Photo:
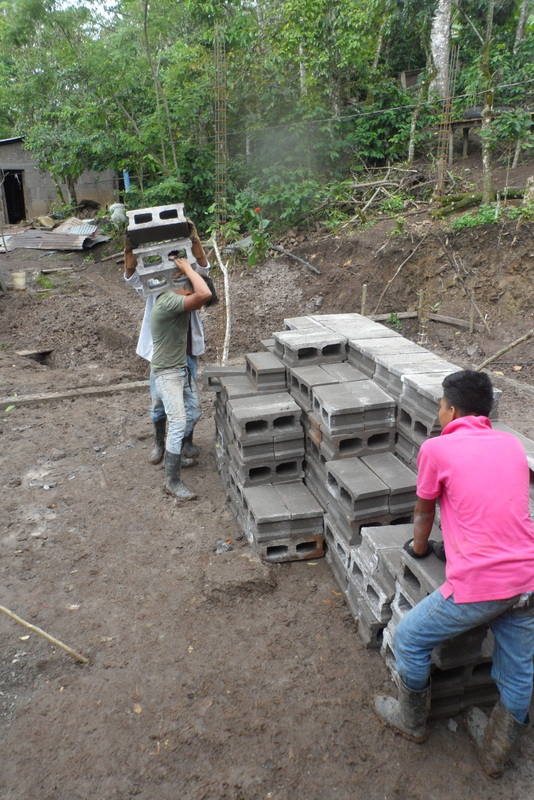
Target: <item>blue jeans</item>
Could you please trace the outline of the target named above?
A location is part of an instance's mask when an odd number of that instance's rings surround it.
[[[397,671],[404,682],[410,689],[419,690],[427,686],[430,672],[432,649],[442,642],[480,625],[488,624],[495,638],[492,669],[492,677],[497,684],[502,704],[521,723],[526,719],[532,696],[534,644],[534,609],[511,609],[518,598],[472,603],[455,603],[453,597],[445,599],[437,589],[413,608],[402,620],[396,628],[394,639],[394,649]]]
[[[184,384],[183,392],[186,415],[186,428],[183,436],[189,436],[192,432],[201,415],[201,409],[197,381],[198,360],[197,357],[187,355],[187,364],[189,372],[189,379]],[[155,422],[166,418],[165,408],[162,399],[156,389],[154,372],[151,368],[150,374],[149,385],[151,400],[150,416],[152,421]]]

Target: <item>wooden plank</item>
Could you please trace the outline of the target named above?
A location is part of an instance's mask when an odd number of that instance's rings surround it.
[[[0,406],[2,409],[10,405],[16,406],[37,404],[47,402],[67,399],[91,396],[100,396],[113,393],[127,391],[134,391],[140,389],[147,389],[149,381],[144,379],[143,381],[127,382],[107,385],[87,387],[40,394],[28,395],[17,395],[0,398]]]
[[[433,313],[429,313],[427,317],[431,320],[463,328],[470,329],[471,323],[467,321],[457,318]],[[476,330],[479,329],[478,326],[474,326]]]
[[[375,321],[388,321],[392,317],[400,319],[408,319],[417,318],[417,311],[408,311],[404,312],[393,312],[381,314],[370,315],[369,318]]]

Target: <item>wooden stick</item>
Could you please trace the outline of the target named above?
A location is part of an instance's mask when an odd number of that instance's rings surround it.
[[[308,269],[319,276],[322,272],[316,267],[307,261],[296,255],[278,246],[270,246],[269,249],[274,251],[279,252],[286,256],[294,259],[298,262],[302,264]]]
[[[428,318],[433,321],[439,322],[463,328],[468,329],[472,332],[471,325],[471,321],[468,322],[457,318],[433,313],[429,313]],[[474,318],[473,320],[473,330],[474,328]]]
[[[374,321],[386,321],[392,316],[393,316],[399,319],[412,319],[417,318],[418,315],[416,311],[408,311],[404,312],[393,312],[381,314],[374,314],[368,317]]]
[[[366,303],[367,299],[367,290],[368,286],[366,282],[362,286],[361,303],[361,307],[360,312],[362,316],[365,316]]]
[[[0,611],[24,627],[40,635],[55,645],[64,650],[71,655],[78,661],[85,663],[89,663],[88,659],[59,640],[38,627],[28,622],[4,606],[0,606]]]
[[[212,246],[219,266],[223,275],[223,281],[225,301],[225,312],[226,316],[225,325],[225,334],[221,364],[225,365],[228,359],[231,333],[231,302],[228,271],[228,262],[224,264],[214,235],[210,241],[210,245]]]
[[[28,395],[16,395],[0,398],[0,409],[5,406],[12,405],[18,406],[50,401],[89,396],[95,396],[122,391],[130,391],[144,388],[148,385],[148,381],[143,381],[127,382],[108,385],[88,387],[40,394]]]
[[[119,257],[124,255],[124,251],[120,251],[115,253],[114,253],[104,258],[100,259],[100,263],[103,263]]]
[[[478,366],[475,369],[478,371],[482,370],[483,368],[513,348],[525,341],[526,341],[534,335],[534,327],[527,332],[527,333],[515,340],[504,348],[502,348],[494,354],[485,360]]]
[[[421,239],[413,250],[401,263],[390,280],[389,280],[381,294],[374,310],[375,315],[377,313],[379,306],[387,290],[392,283],[398,275],[404,266],[413,256],[421,245],[427,238],[427,233],[422,239]]]

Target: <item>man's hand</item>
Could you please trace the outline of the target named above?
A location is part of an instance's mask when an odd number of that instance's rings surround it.
[[[192,268],[187,260],[183,258],[174,257],[173,260],[176,267],[182,274],[188,276]]]
[[[424,550],[420,547],[416,548],[415,544],[414,539],[409,539],[403,546],[403,550],[408,553],[412,557],[417,559],[424,558],[430,555],[433,551],[432,542],[428,541],[426,545],[426,549]]]

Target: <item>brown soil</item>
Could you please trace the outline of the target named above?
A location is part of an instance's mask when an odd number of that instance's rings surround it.
[[[436,723],[425,746],[410,744],[381,727],[371,711],[373,693],[393,688],[380,655],[364,649],[325,561],[267,566],[253,559],[227,508],[212,454],[211,398],[206,396],[197,439],[203,450],[199,464],[186,473],[186,481],[199,491],[199,500],[180,508],[162,492],[162,469],[147,464],[150,432],[145,392],[123,393],[94,399],[83,398],[17,407],[0,415],[4,454],[2,470],[2,603],[90,657],[89,666],[78,666],[69,656],[2,616],[0,631],[0,724],[2,736],[1,800],[127,800],[251,800],[301,798],[308,800],[439,800],[467,796],[479,800],[517,800],[531,796],[534,776],[534,737],[525,735],[518,764],[498,783],[482,776],[461,719]],[[389,236],[391,221],[347,237],[294,237],[284,244],[320,268],[320,277],[281,257],[253,270],[232,268],[233,331],[231,356],[237,360],[282,326],[283,317],[360,310],[361,285],[368,283],[368,310],[372,312],[387,281],[426,233],[426,239],[389,288],[378,311],[397,312],[417,307],[417,289],[425,289],[425,307],[468,320],[470,306],[463,287],[470,287],[492,333],[469,331],[429,321],[429,346],[461,365],[473,365],[532,327],[533,225],[478,228],[451,235],[417,215],[406,236]],[[0,258],[3,271],[73,265],[73,271],[54,273],[49,294],[37,294],[35,281],[26,293],[1,295],[0,372],[4,396],[140,379],[146,370],[133,351],[143,303],[123,283],[115,262],[92,263],[80,255],[16,251]],[[508,353],[491,367],[504,391],[501,416],[519,430],[534,437],[532,409],[533,341]],[[205,315],[212,360],[222,348],[222,314],[219,306]],[[52,348],[47,365],[16,355],[16,350]],[[439,239],[461,258],[464,279],[460,280]],[[221,537],[234,539],[233,551],[217,556],[213,546]],[[416,338],[417,324],[401,321],[403,334]]]

